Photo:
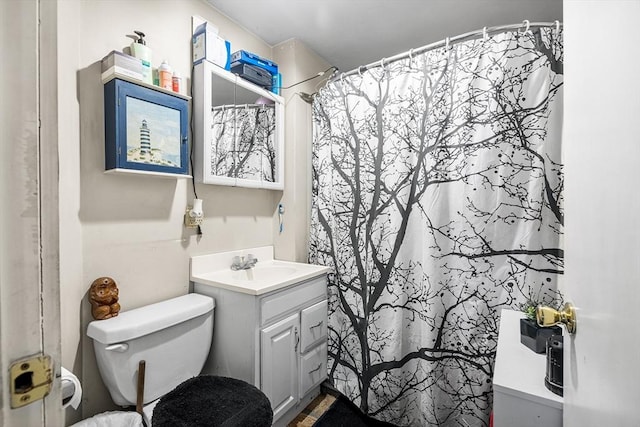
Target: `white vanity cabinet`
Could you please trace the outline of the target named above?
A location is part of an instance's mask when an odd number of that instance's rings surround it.
[[[212,348],[203,373],[238,378],[253,384],[262,390],[270,400],[274,414],[274,425],[287,425],[320,392],[319,385],[327,376],[327,286],[325,269],[317,266],[309,266],[317,269],[314,276],[262,294],[259,290],[228,289],[207,283],[199,283],[197,277],[192,277],[194,284],[194,292],[211,296],[217,301],[214,316],[214,334]]]

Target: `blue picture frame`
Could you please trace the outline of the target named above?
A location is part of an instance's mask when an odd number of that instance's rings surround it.
[[[104,84],[105,122],[105,170],[139,173],[149,172],[159,175],[187,175],[189,166],[188,121],[188,100],[127,81],[115,78]]]

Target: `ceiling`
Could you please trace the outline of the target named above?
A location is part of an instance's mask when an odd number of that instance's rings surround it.
[[[207,0],[210,4],[233,20],[271,45],[275,45],[290,38],[299,39],[330,63],[344,72],[406,51],[464,33],[487,27],[520,23],[526,19],[532,22],[551,22],[562,19],[562,0]]]

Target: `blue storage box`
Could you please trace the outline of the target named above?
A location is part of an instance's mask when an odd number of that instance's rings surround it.
[[[234,52],[231,56],[231,68],[239,64],[246,64],[259,67],[267,71],[272,75],[278,75],[278,66],[275,62],[262,58],[255,54],[242,50]]]
[[[270,89],[274,94],[279,95],[280,95],[281,88],[282,84],[282,77],[280,73],[277,74],[272,76],[272,85]]]

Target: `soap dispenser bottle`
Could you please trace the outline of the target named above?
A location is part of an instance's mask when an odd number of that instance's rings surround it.
[[[152,52],[150,48],[146,44],[145,35],[142,31],[134,31],[138,38],[130,45],[132,56],[141,59],[142,65],[142,69],[143,81],[149,84],[153,84],[153,78],[151,64],[152,56]]]

